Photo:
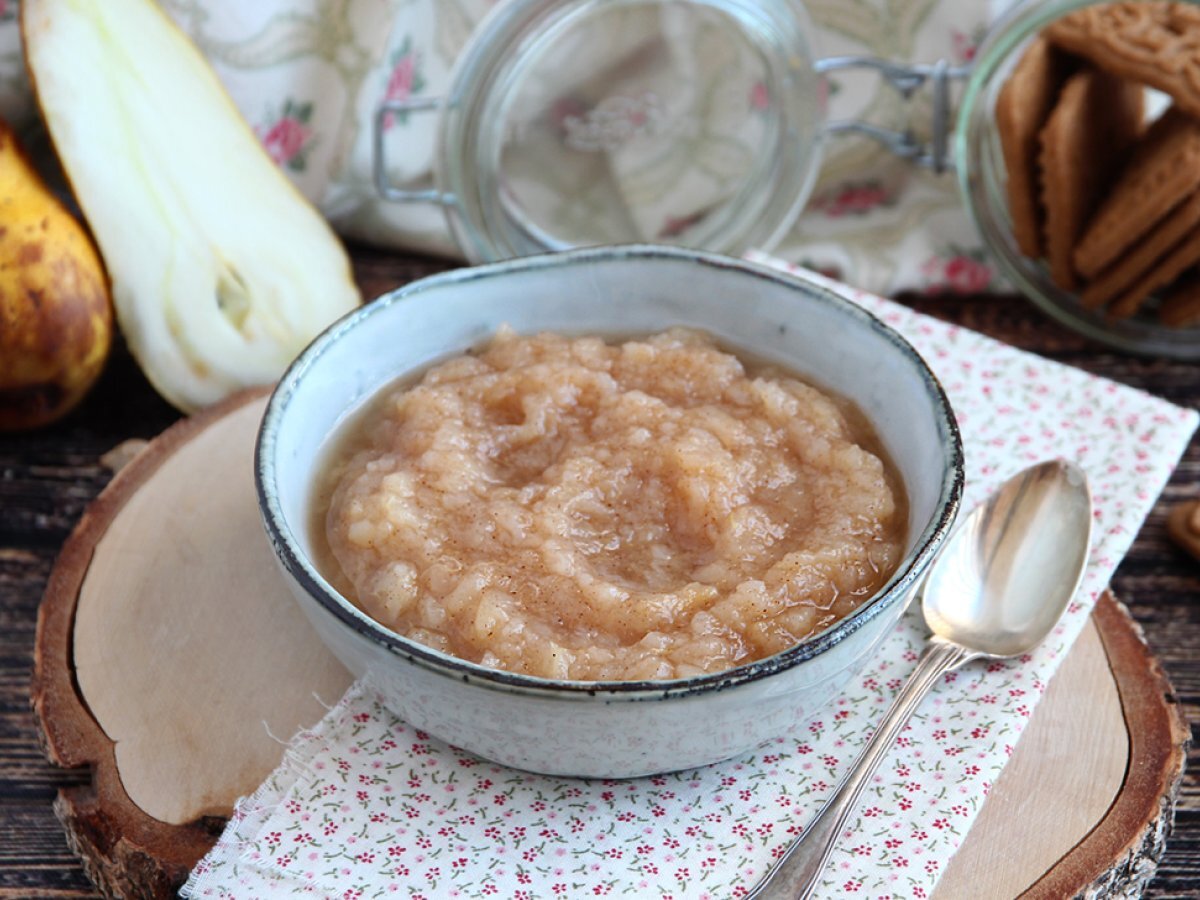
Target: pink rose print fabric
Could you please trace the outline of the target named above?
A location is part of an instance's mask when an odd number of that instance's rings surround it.
[[[418,0],[363,2],[321,0],[168,0],[162,5],[197,43],[278,164],[343,237],[379,245],[462,258],[443,211],[432,204],[398,204],[381,198],[373,183],[374,117],[380,102],[448,97],[457,57],[496,0]],[[742,41],[717,42],[724,29],[706,29],[693,59],[675,75],[695,89],[689,101],[677,89],[648,85],[661,98],[676,96],[691,108],[662,110],[688,124],[684,141],[668,141],[665,129],[625,146],[580,177],[534,181],[533,193],[545,207],[538,218],[571,235],[577,221],[606,223],[591,234],[625,235],[625,239],[684,241],[707,214],[736,194],[781,99],[770,95],[757,54],[741,55]],[[971,254],[983,248],[951,175],[933,176],[862,136],[843,134],[824,141],[824,165],[805,213],[775,247],[775,254],[885,295],[924,290],[961,290],[979,274],[945,252],[952,241]],[[829,0],[806,5],[814,30],[811,45],[819,56],[879,56],[928,65],[943,58],[958,67],[972,61],[989,25],[1016,0]],[[930,120],[927,88],[905,102],[883,77],[835,71],[814,87],[824,121],[867,120],[880,127],[926,131]],[[399,187],[433,189],[438,161],[438,115],[395,112],[385,118],[388,176]],[[19,127],[32,123],[36,109],[24,69],[17,16],[18,0],[0,0],[0,116]],[[612,44],[613,84],[621,85],[629,47],[620,50],[617,28],[594,36],[594,45]],[[563,62],[563,88],[589,80],[568,61]],[[664,42],[684,41],[678,24],[662,28]],[[311,118],[291,114],[286,105],[312,104]],[[589,67],[593,48],[583,48],[578,64]],[[601,98],[584,96],[582,114]],[[533,175],[544,175],[536,158],[529,163]],[[561,163],[561,152],[546,157],[550,165]],[[943,265],[925,265],[935,255]]]
[[[811,208],[820,212],[830,218],[865,215],[880,207],[893,205],[896,201],[878,179],[864,182],[845,184],[833,191],[820,195],[813,200]]]
[[[875,660],[832,705],[796,731],[737,759],[696,770],[625,781],[590,781],[535,776],[499,767],[451,747],[397,720],[361,682],[314,729],[296,738],[284,762],[256,794],[243,800],[216,849],[195,869],[184,895],[193,898],[252,898],[287,895],[351,898],[502,898],[508,900],[608,897],[715,900],[744,896],[830,794],[919,657],[925,634],[917,611],[909,613],[892,633]],[[828,282],[903,333],[929,361],[950,397],[963,431],[967,468],[966,510],[974,506],[1017,469],[1050,457],[1072,458],[1088,472],[1096,499],[1094,542],[1084,583],[1061,623],[1039,650],[1013,661],[971,664],[936,687],[886,760],[840,840],[819,897],[926,898],[963,840],[1053,675],[1169,476],[1198,422],[1196,413],[925,317],[893,303]]]
[[[299,103],[290,99],[285,101],[279,114],[270,118],[267,124],[259,127],[257,131],[262,145],[274,162],[283,168],[302,173],[307,167],[307,155],[314,142],[314,133],[310,125],[313,111],[313,103]]]
[[[384,102],[405,101],[424,91],[426,84],[422,73],[418,56],[414,49],[411,36],[406,36],[399,46],[390,57],[390,68],[384,92]],[[399,124],[407,124],[409,114],[402,112],[397,114],[389,113],[385,118],[385,128],[389,130]]]
[[[991,290],[1000,290],[1003,286],[993,264],[984,251],[978,248],[967,248],[951,245],[939,253],[932,254],[921,267],[926,281],[924,292],[931,295],[950,293],[966,295],[986,293]]]

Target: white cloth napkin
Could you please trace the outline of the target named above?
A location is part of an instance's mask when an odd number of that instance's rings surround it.
[[[612,896],[723,900],[744,894],[825,800],[915,663],[926,634],[915,610],[902,620],[874,660],[836,702],[797,731],[739,759],[692,771],[626,781],[589,781],[537,776],[494,766],[411,728],[391,715],[364,685],[355,685],[314,730],[296,737],[282,765],[253,796],[243,799],[221,840],[194,872],[183,894],[191,898],[251,898],[307,892],[327,897],[496,898],[519,900]],[[962,429],[968,470],[964,509],[971,508],[1020,467],[1055,456],[1074,460],[1087,471],[1094,491],[1096,519],[1091,557],[1082,586],[1060,624],[1039,650],[1013,661],[971,665],[940,683],[881,767],[836,850],[819,896],[927,897],[967,832],[1052,677],[1168,478],[1197,424],[1197,415],[1143,393],[1022,352],[885,300],[829,282],[904,334],[929,362],[948,392]]]
[[[382,99],[445,97],[454,61],[481,18],[495,3],[483,0],[161,0],[164,7],[197,42],[272,157],[344,235],[384,245],[459,256],[441,209],[430,205],[383,202],[372,182],[372,119]],[[924,173],[864,139],[839,137],[827,143],[823,172],[804,216],[774,253],[885,296],[908,290],[977,292],[1002,286],[961,206],[954,177]],[[736,172],[762,126],[757,111],[769,101],[756,81],[755,66],[734,44],[673,26],[669,12],[659,27],[669,44],[701,46],[701,54],[665,51],[660,57],[673,80],[697,88],[674,99],[693,108],[668,112],[694,124],[705,140],[651,139],[588,157],[593,167],[558,180],[582,186],[558,216],[585,215],[594,236],[597,216],[624,221],[617,235],[658,241],[727,195],[726,166]],[[991,21],[1012,0],[808,0],[819,55],[872,55],[894,60],[967,62]],[[860,118],[891,128],[927,127],[927,102],[904,103],[878,76],[839,72],[831,77],[827,101],[829,119]],[[436,150],[436,114],[423,112],[394,116],[388,123],[386,145],[392,183],[415,189],[432,187]],[[0,117],[27,123],[33,111],[20,52],[16,0],[0,0]],[[636,48],[595,40],[618,59],[637,57]],[[600,63],[581,48],[578,65],[595,69]],[[544,179],[546,164],[533,158],[528,170]],[[571,80],[565,67],[559,90]]]

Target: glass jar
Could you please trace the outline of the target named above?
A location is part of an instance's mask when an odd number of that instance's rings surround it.
[[[480,24],[457,60],[448,97],[387,104],[378,111],[376,134],[376,177],[384,196],[399,200],[429,200],[443,204],[452,233],[470,261],[487,261],[582,245],[650,240],[732,253],[777,242],[803,207],[820,162],[819,80],[810,40],[814,30],[803,6],[791,0],[765,4],[754,0],[519,0],[498,4]],[[436,191],[411,193],[387,185],[382,142],[385,117],[429,109],[439,110]],[[733,80],[763,94],[761,109],[735,102]]]
[[[1006,173],[995,122],[995,106],[1000,90],[1031,39],[1049,24],[1075,9],[1105,3],[1094,0],[1059,0],[1055,2],[1024,2],[995,24],[976,53],[974,67],[962,99],[954,137],[954,155],[962,198],[988,249],[1008,279],[1045,312],[1062,323],[1090,337],[1126,351],[1188,359],[1200,359],[1200,327],[1173,328],[1160,324],[1155,316],[1153,299],[1134,317],[1119,319],[1108,316],[1104,311],[1085,308],[1075,293],[1062,289],[1052,281],[1045,263],[1025,257],[1018,249],[1008,211],[1005,183]]]
[[[962,198],[986,246],[1007,278],[1052,317],[1089,336],[1130,351],[1200,359],[1200,329],[1161,326],[1149,310],[1122,321],[1083,307],[1075,295],[1054,285],[1043,262],[1023,257],[1016,245],[1007,206],[1006,173],[995,122],[996,97],[1024,48],[1050,21],[1098,0],[1025,0],[991,27],[970,67],[900,63],[867,57],[817,58],[812,39],[814,29],[802,3],[797,0],[509,0],[493,8],[458,57],[447,97],[384,103],[376,112],[375,175],[377,189],[388,200],[440,203],[456,241],[469,260],[481,262],[592,244],[656,241],[738,255],[751,248],[769,250],[790,229],[809,197],[823,157],[841,132],[864,134],[917,164],[939,171],[956,170]],[[828,121],[825,116],[825,75],[848,68],[873,68],[904,97],[928,89],[931,114],[926,137],[855,121]],[[435,190],[405,191],[388,182],[384,125],[392,115],[437,114]],[[955,111],[955,82],[966,81]]]

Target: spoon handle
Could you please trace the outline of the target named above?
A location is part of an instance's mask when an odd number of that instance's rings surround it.
[[[916,667],[837,790],[806,829],[787,850],[780,860],[746,896],[746,900],[807,900],[816,887],[833,848],[862,792],[882,760],[925,696],[944,674],[982,655],[935,636],[931,638]]]

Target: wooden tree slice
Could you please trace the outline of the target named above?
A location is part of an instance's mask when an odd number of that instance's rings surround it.
[[[55,806],[71,843],[98,889],[112,896],[170,896],[216,839],[237,798],[254,790],[283,757],[281,740],[314,723],[349,684],[349,677],[318,640],[288,595],[259,524],[251,475],[253,441],[265,398],[249,393],[173,427],[130,461],[87,512],[54,567],[40,611],[32,694],[48,757],[61,767],[91,767],[91,784],[62,790]],[[1037,710],[1005,771],[934,893],[936,898],[1060,898],[1091,890],[1096,897],[1138,890],[1153,872],[1169,827],[1188,734],[1169,685],[1121,605],[1106,594]]]
[[[350,676],[325,648],[296,607],[278,573],[253,500],[252,447],[266,394],[243,394],[214,410],[172,427],[120,471],[84,517],[54,567],[39,614],[32,697],[50,760],[65,767],[93,766],[93,786],[63,790],[55,808],[91,879],[106,893],[125,896],[170,895],[214,841],[238,797],[252,792],[280,762],[284,740],[317,721],[350,683]]]
[[[116,746],[115,757],[125,791],[135,805],[159,821],[180,825],[211,815],[228,816],[232,799],[253,792],[278,763],[283,741],[316,719],[342,695],[350,680],[297,610],[278,572],[253,501],[252,443],[265,403],[258,398],[228,413],[219,428],[202,429],[174,450],[125,502],[95,546],[77,603],[73,646],[75,680],[93,715]],[[228,722],[262,723],[244,730],[224,731]]]
[[[1151,654],[1127,609],[1108,591],[1099,600],[1088,625],[1049,686],[1030,723],[962,847],[953,858],[933,897],[1004,898],[1019,896],[1026,900],[1058,900],[1065,897],[1138,897],[1155,872],[1173,822],[1175,803],[1182,781],[1190,734],[1182,709],[1160,664]]]
[[[1094,613],[1113,678],[1118,686],[1125,726],[1130,739],[1129,757],[1120,790],[1103,818],[1067,856],[1035,882],[1024,896],[1046,900],[1081,893],[1096,897],[1138,896],[1154,875],[1174,820],[1174,807],[1181,786],[1191,733],[1179,702],[1159,661],[1153,657],[1128,609],[1106,593]]]
[[[1050,870],[1102,819],[1121,789],[1130,749],[1117,687],[1112,677],[1103,677],[1106,663],[1102,639],[1093,621],[1089,623],[1050,684],[1014,754],[1003,771],[962,848],[954,855],[934,895],[1010,898],[1020,895],[1042,873]],[[969,838],[977,834],[1006,834],[1004,843],[992,846]],[[1051,827],[1008,827],[1011,823],[1032,822],[1041,824],[1048,811],[1055,817]],[[1087,703],[1071,702],[1078,697],[1087,697]],[[1022,860],[1022,866],[1013,866],[1013,858]]]

